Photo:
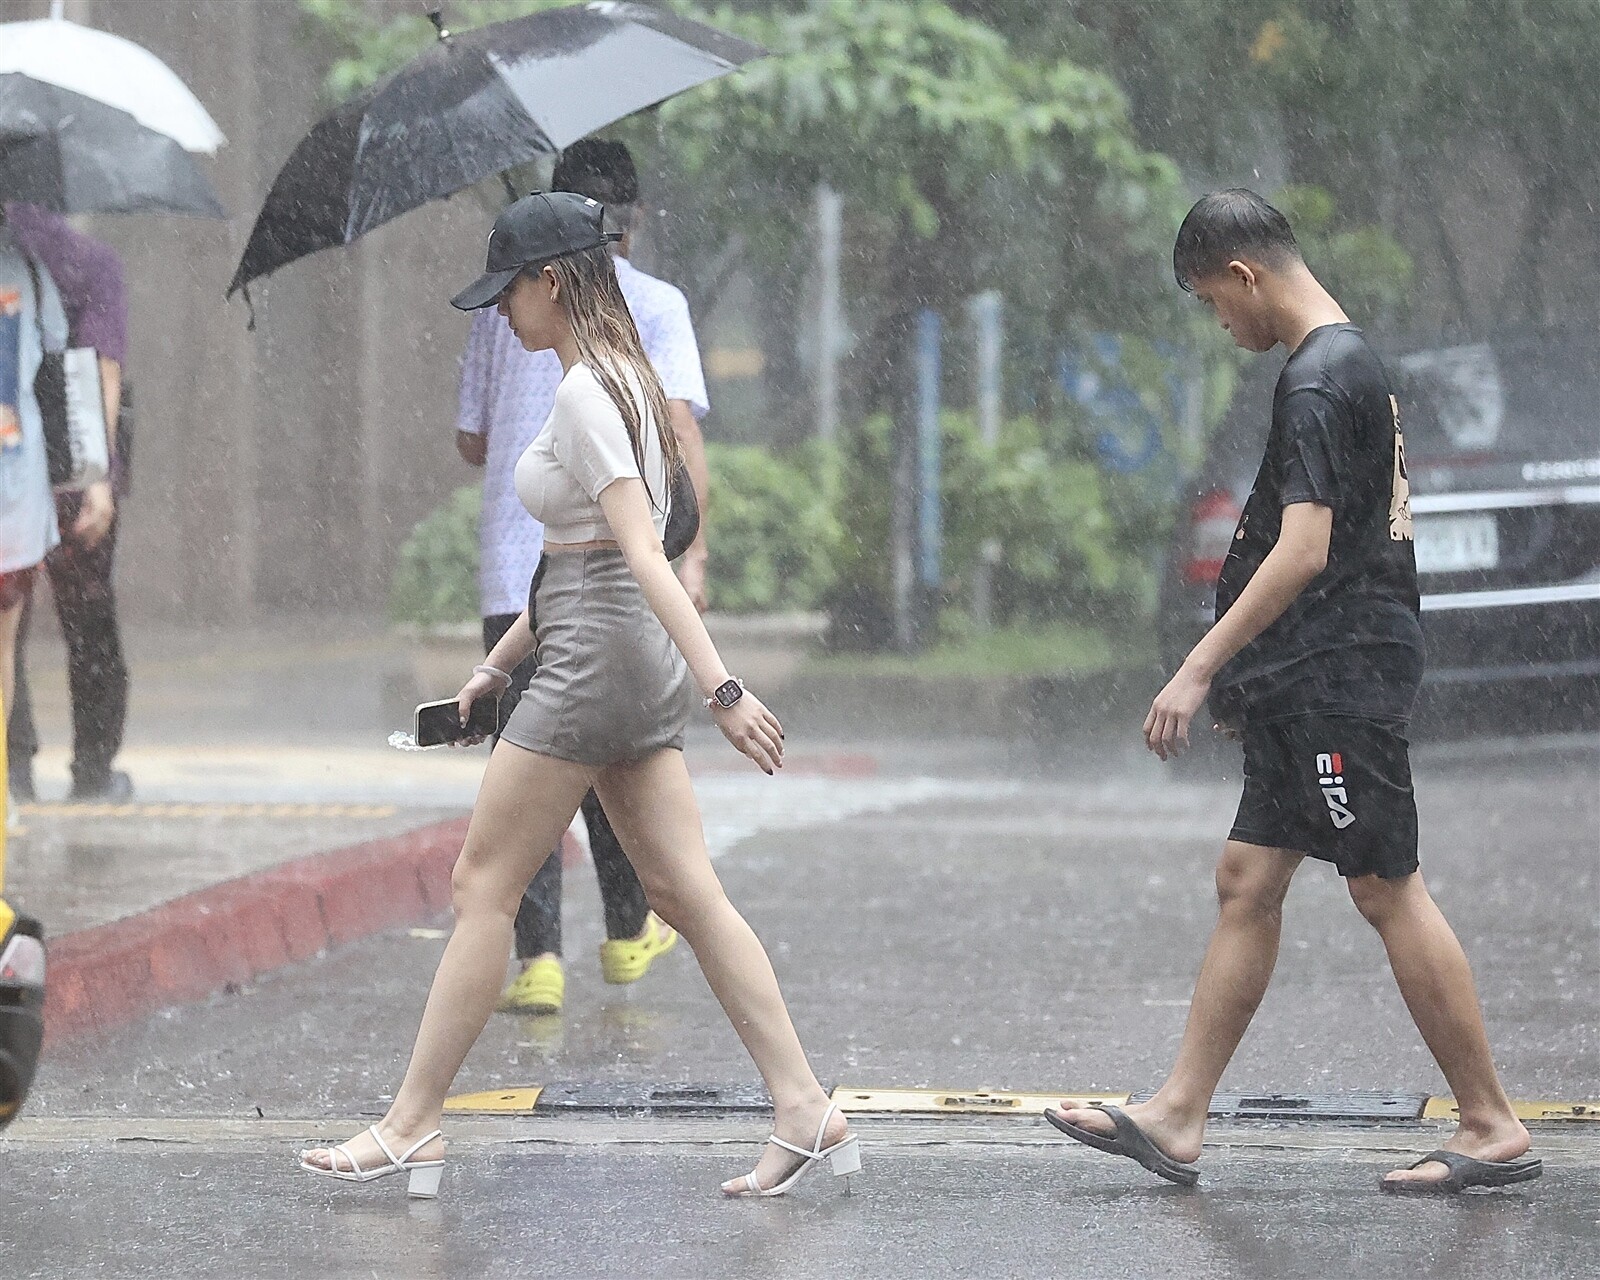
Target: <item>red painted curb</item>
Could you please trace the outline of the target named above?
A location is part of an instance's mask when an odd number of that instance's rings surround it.
[[[459,817],[404,834],[315,855],[200,890],[125,919],[49,940],[45,1033],[46,1046],[88,1031],[103,1031],[172,1005],[192,1001],[336,946],[437,915],[449,906],[451,871],[466,835],[468,819]]]

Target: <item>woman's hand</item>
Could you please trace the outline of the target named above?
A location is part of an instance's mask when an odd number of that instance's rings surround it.
[[[714,702],[711,708],[714,722],[736,748],[751,759],[769,776],[782,767],[784,736],[781,724],[756,696],[747,691],[733,706],[725,708]]]
[[[1205,702],[1212,681],[1185,664],[1156,697],[1143,725],[1143,732],[1148,748],[1164,762],[1190,745],[1189,728],[1192,719]]]
[[[475,673],[457,694],[459,722],[464,728],[468,723],[473,706],[481,697],[498,694],[505,687],[504,683],[495,677],[485,673]],[[456,740],[452,745],[465,746],[477,745],[485,740],[485,735],[476,735]]]

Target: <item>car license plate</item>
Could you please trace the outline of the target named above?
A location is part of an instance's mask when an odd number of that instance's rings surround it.
[[[1499,562],[1498,528],[1495,516],[1488,514],[1466,515],[1419,515],[1414,522],[1414,544],[1417,567],[1419,574],[1451,573],[1496,568]]]

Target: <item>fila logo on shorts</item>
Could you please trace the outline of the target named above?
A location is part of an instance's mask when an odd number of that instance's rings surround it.
[[[1329,754],[1319,754],[1316,759],[1319,785],[1330,812],[1331,820],[1336,829],[1342,830],[1356,822],[1355,816],[1347,807],[1349,800],[1344,784],[1342,754],[1337,752]]]

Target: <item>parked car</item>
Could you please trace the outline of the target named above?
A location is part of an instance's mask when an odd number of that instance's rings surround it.
[[[1516,334],[1480,344],[1408,352],[1385,357],[1397,384],[1408,459],[1423,625],[1429,651],[1424,695],[1444,690],[1533,692],[1536,686],[1560,685],[1565,698],[1592,706],[1600,695],[1600,337],[1590,330]],[[1215,584],[1261,458],[1277,367],[1256,368],[1245,378],[1197,476],[1186,485],[1163,576],[1159,621],[1163,658],[1173,670],[1213,620]]]

